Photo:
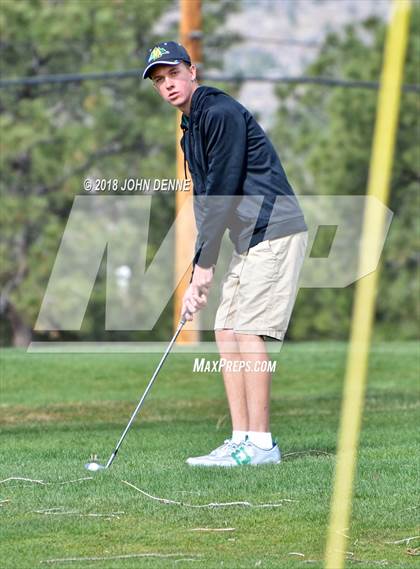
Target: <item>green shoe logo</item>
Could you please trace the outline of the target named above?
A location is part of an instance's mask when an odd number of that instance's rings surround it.
[[[238,465],[243,465],[250,464],[251,460],[251,456],[248,455],[243,447],[239,447],[238,449],[231,454],[231,456],[235,461]]]

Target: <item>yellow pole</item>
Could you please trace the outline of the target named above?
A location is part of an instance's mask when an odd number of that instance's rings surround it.
[[[195,224],[191,198],[192,193],[192,182],[189,191],[176,192],[176,216],[185,205],[186,200],[190,200],[190,215],[184,216],[176,222],[175,229],[175,278],[177,283],[181,279],[175,291],[175,296],[173,322],[174,331],[178,328],[183,295],[189,284],[191,274],[191,270],[182,276],[182,267],[186,258],[192,260],[194,251],[195,233]],[[187,50],[194,64],[201,63],[201,40],[200,36],[201,26],[201,0],[180,0],[180,42]],[[181,113],[177,110],[176,115],[177,124],[176,128],[177,178],[184,179],[184,158],[180,143],[182,132],[180,127]],[[200,338],[198,330],[191,329],[192,325],[187,322],[177,339],[177,343],[185,344],[198,342]],[[194,318],[194,323],[197,323],[199,317],[197,314]]]
[[[358,281],[355,296],[350,341],[344,390],[335,479],[326,551],[326,569],[340,569],[344,568],[346,543],[345,530],[350,526],[351,506],[358,445],[364,401],[368,360],[373,324],[379,269]],[[368,185],[368,196],[374,196],[387,205],[388,199],[400,102],[400,94],[409,27],[411,4],[410,0],[393,0],[391,20],[388,29],[385,45],[384,59],[380,87]],[[359,263],[363,269],[371,254],[377,250],[384,225],[384,208],[368,208],[365,212]]]

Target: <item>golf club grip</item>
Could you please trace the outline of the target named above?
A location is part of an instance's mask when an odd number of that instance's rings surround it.
[[[176,331],[168,346],[159,363],[140,400],[130,419],[117,444],[114,451],[108,461],[106,467],[107,468],[111,465],[126,435],[139,411],[158,374],[165,360],[177,338],[180,332],[186,321],[183,317],[180,322]]]
[[[187,315],[191,315],[190,314],[187,310],[187,312],[184,313],[186,314],[183,314],[181,318],[180,323],[182,325],[181,328],[187,321]]]

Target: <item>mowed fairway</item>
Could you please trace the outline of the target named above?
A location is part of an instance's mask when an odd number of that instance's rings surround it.
[[[272,568],[321,567],[327,527],[346,352],[346,343],[289,343],[280,352],[273,385],[272,427],[285,457],[281,465],[225,470],[193,469],[184,463],[189,455],[205,453],[222,442],[231,433],[220,375],[192,373],[194,355],[170,354],[151,393],[110,470],[93,474],[82,468],[93,452],[107,460],[161,356],[157,355],[42,355],[7,349],[2,352],[1,383],[1,422],[0,513],[2,517],[0,564],[3,569],[27,569],[37,567],[101,568],[176,567]],[[420,535],[416,522],[419,510],[418,485],[419,353],[415,343],[374,344],[371,359],[352,520],[348,544],[347,567],[415,567],[420,539],[391,543]],[[29,478],[34,481],[6,480],[13,477]],[[122,481],[126,481],[150,495],[143,494]],[[151,496],[172,500],[176,503],[155,500]]]

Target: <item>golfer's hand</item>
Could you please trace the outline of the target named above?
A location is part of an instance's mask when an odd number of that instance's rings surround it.
[[[208,288],[203,286],[201,290],[197,289],[199,288],[192,283],[191,283],[185,293],[183,299],[181,312],[181,316],[186,318],[186,320],[191,321],[193,320],[193,314],[204,307],[207,303],[208,292]]]

